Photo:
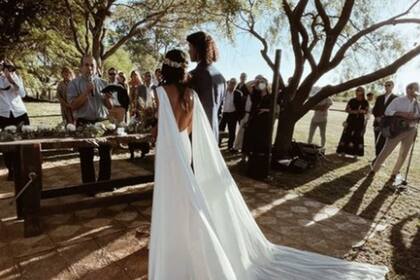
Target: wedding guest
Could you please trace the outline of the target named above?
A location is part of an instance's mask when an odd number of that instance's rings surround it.
[[[68,90],[68,100],[73,110],[76,121],[76,126],[82,126],[88,124],[93,124],[97,122],[105,120],[108,116],[108,110],[112,108],[112,93],[101,94],[101,90],[107,86],[107,82],[101,79],[96,75],[97,71],[97,65],[95,59],[90,55],[84,55],[81,60],[80,70],[81,75],[69,83]],[[94,147],[84,147],[79,149],[81,169],[82,181],[84,183],[96,181],[95,171],[93,158],[94,158]],[[105,180],[109,180],[111,176],[111,146],[104,144],[99,144],[99,157],[100,155],[98,181]]]
[[[143,80],[143,84],[139,85],[137,92],[137,97],[138,101],[137,108],[138,110],[142,110],[152,108],[154,107],[155,99],[154,90],[154,86],[152,82],[152,78],[151,73],[148,71],[144,73]]]
[[[314,134],[317,128],[319,128],[320,132],[321,141],[320,145],[323,149],[324,148],[326,143],[326,130],[328,118],[328,113],[329,107],[331,107],[333,103],[331,98],[327,97],[329,98],[326,98],[320,102],[313,108],[314,112],[313,116],[311,120],[310,128],[309,132],[308,143],[310,144],[312,143]]]
[[[160,86],[162,82],[162,77],[161,70],[160,68],[156,68],[154,73],[155,75],[153,83],[154,86],[156,87]]]
[[[229,136],[228,141],[228,150],[232,152],[237,152],[233,148],[234,143],[236,134],[236,130],[237,124],[239,120],[239,116],[243,113],[241,112],[242,108],[242,93],[236,89],[237,80],[233,77],[228,83],[227,92],[224,98],[222,108],[222,116],[221,121],[219,127],[220,131],[225,131],[227,124]]]
[[[72,70],[68,67],[63,67],[61,73],[63,80],[58,83],[57,90],[57,97],[60,103],[61,112],[62,116],[63,122],[67,124],[70,123],[74,123],[73,113],[71,107],[71,106],[67,99],[67,89],[70,82],[70,81],[74,79],[74,74]]]
[[[356,97],[351,99],[347,104],[346,109],[348,116],[346,120],[343,125],[344,127],[342,135],[336,152],[340,155],[345,155],[343,154],[352,155],[355,159],[358,156],[364,156],[364,127],[365,117],[368,112],[369,105],[365,97],[365,91],[363,87],[358,87],[356,90]]]
[[[0,128],[3,129],[8,126],[17,126],[21,124],[29,125],[29,119],[27,113],[27,111],[22,99],[26,94],[24,86],[22,81],[18,74],[14,71],[16,70],[11,61],[5,60],[0,62]],[[7,180],[14,180],[14,164],[15,152],[3,152],[4,163],[8,170]]]
[[[248,123],[251,111],[252,105],[252,101],[251,96],[252,95],[248,94],[245,99],[244,104],[242,104],[243,108],[243,112],[239,117],[239,128],[234,144],[234,150],[240,150],[242,151],[244,139],[245,130]],[[265,81],[265,78],[261,75],[257,75],[254,80],[245,84],[245,89],[249,92],[248,88],[251,88],[251,92],[255,91],[256,85],[257,85],[259,81]],[[242,157],[243,155],[242,159],[245,160],[246,156],[243,152]]]
[[[237,89],[242,92],[243,100],[244,101],[246,101],[247,95],[248,97],[249,92],[246,81],[247,81],[247,74],[245,73],[241,73],[240,76],[240,81],[237,86]]]
[[[130,80],[128,84],[129,85],[130,105],[131,109],[130,110],[130,114],[131,116],[135,116],[136,112],[137,96],[138,89],[141,84],[142,86],[142,81],[139,73],[135,70],[133,70],[130,75]]]
[[[118,84],[122,85],[125,89],[128,89],[128,85],[126,81],[127,80],[124,72],[120,71],[119,73],[118,71],[117,80]]]
[[[196,68],[190,72],[191,76],[190,85],[197,93],[200,99],[214,133],[217,141],[219,140],[218,130],[219,126],[218,113],[223,97],[226,92],[226,82],[222,74],[215,68],[214,64],[217,60],[218,56],[218,52],[216,44],[211,35],[201,31],[188,35],[187,40],[189,44],[189,54],[192,61],[197,62]]]
[[[388,80],[390,81],[385,82],[385,93],[381,95],[377,98],[371,113],[374,115],[374,123],[373,123],[375,139],[375,153],[377,157],[382,149],[385,143],[385,138],[381,135],[379,126],[381,120],[384,116],[384,114],[387,108],[391,103],[397,96],[393,94],[394,85],[394,81]]]
[[[118,91],[116,96],[117,100],[120,105],[121,106],[116,106],[113,102],[113,107],[110,111],[110,118],[114,123],[118,124],[125,121],[127,112],[128,112],[130,102],[128,90],[128,85],[126,82],[126,77],[124,72],[118,72],[117,79],[118,84],[122,86],[125,90]]]
[[[122,98],[120,92],[115,91],[111,93],[113,95],[111,100],[112,104],[112,108],[110,108],[108,116],[111,122],[118,124],[124,121],[126,110],[123,105],[120,101],[122,99],[126,102],[126,94],[128,98],[128,94],[126,92]],[[114,67],[108,68],[108,84],[120,85],[125,88],[126,88],[125,80],[125,76],[123,72],[118,72]]]
[[[110,67],[108,70],[108,84],[118,84],[117,76],[118,72],[114,67]]]
[[[264,78],[257,80],[250,95],[251,103],[252,101],[251,111],[249,116],[249,120],[245,129],[244,137],[244,141],[242,149],[242,153],[248,155],[257,154],[266,154],[269,150],[269,144],[267,140],[270,138],[270,114],[269,114],[272,102],[272,97],[268,89],[268,81]]]
[[[387,139],[382,150],[373,164],[370,174],[372,177],[378,171],[384,162],[400,143],[399,154],[390,177],[387,183],[393,183],[409,153],[410,149],[414,142],[416,133],[417,133],[416,124],[419,120],[420,116],[420,104],[417,100],[417,95],[419,91],[419,83],[410,83],[406,88],[406,95],[394,99],[387,107],[385,111],[385,116],[393,116],[405,119],[408,123],[408,130],[402,132],[398,135],[392,138]]]
[[[366,128],[369,121],[371,117],[372,113],[372,104],[374,100],[374,94],[371,92],[370,92],[366,94],[366,99],[368,103],[369,107],[368,106],[368,111],[365,117],[364,128],[364,133],[366,133]]]

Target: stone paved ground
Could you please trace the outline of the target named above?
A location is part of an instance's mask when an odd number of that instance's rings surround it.
[[[0,244],[0,279],[146,279],[148,251],[147,247],[151,210],[151,200],[140,201],[81,210],[71,213],[60,213],[43,217],[44,234],[31,238],[23,238],[23,225],[21,221],[16,220],[13,206],[9,205],[8,193],[12,190],[12,184],[5,181],[5,169],[0,171]],[[297,194],[292,191],[287,191],[240,176],[236,176],[241,192],[266,236],[273,242],[284,245],[337,257],[342,257],[351,250],[352,246],[360,244],[366,236],[371,236],[381,227],[359,217]],[[71,185],[79,182],[79,166],[76,158],[65,160],[53,161],[44,163],[44,184],[46,188],[59,185]],[[119,155],[113,165],[113,177],[120,177],[147,172],[126,159],[124,155]],[[57,205],[83,200],[91,200],[93,205],[99,199],[80,196],[53,199],[42,204]],[[134,188],[127,188],[126,193]]]

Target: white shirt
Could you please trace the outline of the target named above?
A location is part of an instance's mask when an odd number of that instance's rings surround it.
[[[415,99],[411,100],[406,96],[402,96],[394,99],[387,108],[385,112],[386,117],[387,116],[392,116],[397,112],[413,112],[418,118],[420,115],[420,103]]]
[[[389,98],[392,94],[393,93],[388,93],[390,94],[385,94],[384,99],[384,104],[386,104]]]
[[[228,91],[225,96],[224,98],[223,105],[223,113],[230,113],[235,112],[234,99],[234,92],[230,92]]]
[[[387,108],[385,112],[386,117],[387,116],[391,116],[395,115],[396,112],[410,112],[415,113],[415,117],[420,117],[420,104],[415,98],[411,100],[406,96],[402,96],[394,99]],[[410,126],[414,127],[416,123],[412,122],[411,121]]]
[[[24,87],[22,81],[18,75],[12,71],[11,76],[15,83],[16,83],[17,87],[11,84],[4,74],[0,74],[0,117],[10,118],[10,112],[15,118],[27,113],[27,111],[22,99],[26,95]]]
[[[312,118],[312,122],[317,123],[327,122],[328,114],[328,108],[325,110],[315,110]],[[317,104],[317,106],[325,106],[329,107],[333,104],[332,99],[328,97]]]

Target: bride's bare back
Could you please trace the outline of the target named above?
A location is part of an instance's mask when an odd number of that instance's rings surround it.
[[[184,101],[183,101],[177,87],[174,85],[163,86],[166,92],[170,102],[174,116],[180,132],[185,131],[183,130],[188,129],[188,133],[191,133],[192,128],[193,102],[193,92],[191,89],[187,88],[185,93],[183,97]],[[187,107],[182,104],[185,102],[184,104],[187,104]]]

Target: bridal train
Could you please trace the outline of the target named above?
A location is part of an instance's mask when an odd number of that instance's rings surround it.
[[[194,94],[192,146],[186,132],[179,132],[168,97],[163,87],[158,87],[157,92],[159,100],[159,108],[158,137],[156,145],[155,180],[153,203],[148,275],[150,280],[182,280],[186,279],[213,280],[276,280],[280,279],[297,280],[384,279],[387,267],[352,262],[274,244],[266,239],[255,221],[225,163],[198,97]]]

